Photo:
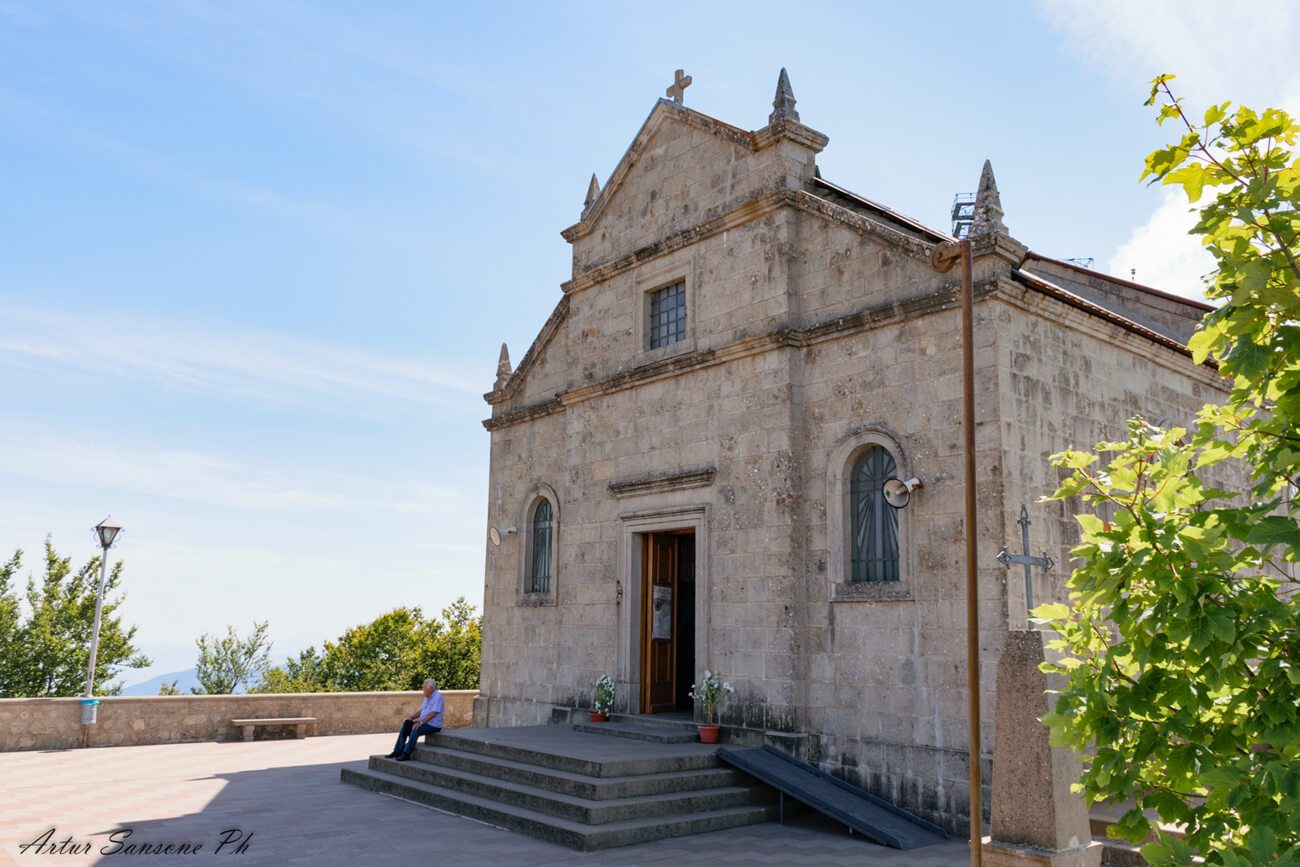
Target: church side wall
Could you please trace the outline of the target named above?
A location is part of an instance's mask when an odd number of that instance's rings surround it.
[[[1069,550],[1079,543],[1079,529],[1073,515],[1085,507],[1081,498],[1040,504],[1036,500],[1055,491],[1062,473],[1049,464],[1049,456],[1070,447],[1089,449],[1100,440],[1125,440],[1128,419],[1139,414],[1151,421],[1188,426],[1204,403],[1220,401],[1226,393],[1223,381],[1209,368],[1194,366],[1189,357],[1020,287],[1010,300],[995,303],[989,325],[997,334],[998,395],[1007,482],[1004,519],[1009,530],[1003,543],[1020,553],[1020,528],[1015,524],[1021,504],[1028,507],[1032,553],[1048,552],[1058,565],[1049,574],[1034,569],[1034,604],[1065,599],[1070,567]],[[1020,566],[1007,573],[1010,617],[1013,628],[1023,628],[1026,612],[1023,570]]]
[[[504,533],[500,547],[487,546],[481,680],[481,696],[526,696],[536,701],[561,704],[577,697],[556,683],[554,665],[559,646],[564,642],[562,610],[557,604],[523,605],[522,556],[527,535],[528,507],[544,483],[558,491],[561,507],[556,542],[562,552],[570,543],[565,506],[565,439],[563,414],[556,414],[492,432],[488,522]],[[563,567],[555,578],[558,601],[570,597],[573,589],[566,587]],[[524,724],[537,721],[525,715],[493,719],[492,725]],[[476,723],[483,723],[476,708]]]
[[[808,487],[804,507],[809,551],[800,577],[808,592],[799,644],[808,661],[804,729],[817,733],[820,767],[958,831],[967,816],[968,743],[966,682],[961,371],[958,310],[887,323],[874,330],[816,344],[804,351],[802,387]],[[902,577],[895,585],[844,587],[848,522],[835,516],[847,512],[847,470],[856,447],[870,442],[887,446],[899,462],[899,477],[918,476],[925,485],[899,514]],[[977,438],[981,515],[1001,510],[1000,448],[994,416],[993,334],[981,328],[977,340]],[[982,742],[992,745],[993,675],[1007,628],[1003,576],[990,557],[981,569]],[[980,521],[980,551],[994,552],[1002,528]]]

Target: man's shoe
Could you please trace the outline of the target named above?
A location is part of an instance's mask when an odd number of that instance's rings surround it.
[[[398,751],[392,751],[383,758],[390,759],[394,759],[402,754]]]
[[[411,754],[404,752],[396,757],[396,761],[402,762],[411,761]]]

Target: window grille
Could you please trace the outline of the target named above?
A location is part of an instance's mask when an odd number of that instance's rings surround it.
[[[872,445],[860,456],[854,466],[851,481],[850,499],[852,519],[852,539],[851,582],[899,581],[898,515],[896,510],[886,504],[883,492],[884,482],[897,475],[896,462],[884,447]]]
[[[651,349],[669,345],[685,339],[686,313],[684,282],[679,282],[671,286],[655,291],[651,294],[650,310],[649,345]]]
[[[531,529],[531,563],[528,592],[533,593],[546,593],[550,591],[552,554],[552,511],[550,502],[542,498],[535,509]]]

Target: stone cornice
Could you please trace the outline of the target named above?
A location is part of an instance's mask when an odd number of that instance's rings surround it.
[[[500,416],[487,419],[482,422],[485,429],[489,431],[493,431],[515,425],[524,422],[551,415],[564,409],[564,405],[558,396],[551,399],[516,410],[505,413]]]
[[[527,351],[517,367],[503,385],[484,395],[485,401],[494,406],[512,397],[518,390],[526,374],[536,363],[538,359],[557,331],[560,325],[567,317],[569,309],[569,298],[565,295],[557,304],[552,313]]]
[[[716,468],[711,467],[680,471],[643,477],[610,483],[607,489],[618,498],[708,486],[712,484],[716,475]]]
[[[956,286],[946,285],[929,293],[889,304],[872,306],[850,315],[822,322],[803,328],[778,328],[766,334],[742,339],[721,347],[686,353],[619,372],[601,381],[561,392],[548,400],[483,421],[485,429],[492,431],[562,411],[567,407],[643,384],[766,352],[787,348],[801,348],[890,323],[955,307],[959,303]],[[990,294],[985,287],[977,286],[977,300]]]
[[[773,184],[769,189],[760,191],[726,212],[679,231],[619,258],[595,267],[560,285],[566,296],[585,290],[657,258],[763,217],[783,207],[792,207],[886,242],[900,250],[927,260],[931,246],[895,229],[806,191],[795,191]]]
[[[1064,326],[1092,335],[1108,343],[1126,348],[1153,363],[1180,374],[1192,376],[1203,384],[1226,393],[1230,385],[1210,362],[1197,365],[1192,362],[1190,350],[1179,342],[1125,318],[1036,276],[1017,271],[1015,277],[1017,283],[998,293],[999,299],[1031,314],[1047,318]],[[1150,351],[1151,343],[1166,351]],[[1130,345],[1139,340],[1145,347]]]
[[[751,134],[754,151],[760,151],[783,139],[790,140],[811,150],[815,153],[821,152],[829,142],[829,138],[824,134],[793,119],[783,118]]]
[[[766,334],[739,340],[721,347],[686,353],[620,372],[604,380],[559,393],[550,399],[482,422],[490,432],[562,411],[567,407],[683,373],[712,367],[726,362],[776,350],[806,347],[895,323],[956,308],[960,302],[958,287],[950,281],[927,293],[885,305],[876,305],[849,315],[799,328],[778,328]],[[1093,335],[1109,343],[1119,345],[1171,370],[1192,375],[1204,383],[1221,390],[1227,386],[1211,367],[1192,365],[1185,346],[1087,302],[1081,307],[1024,279],[1046,283],[1029,275],[1017,275],[1017,281],[991,280],[975,283],[975,302],[997,298],[1029,313]],[[1157,352],[1125,344],[1137,339],[1148,347],[1153,343],[1167,351]],[[1031,296],[1042,300],[1031,304],[1025,290],[1038,289]],[[1116,329],[1127,335],[1116,341]]]

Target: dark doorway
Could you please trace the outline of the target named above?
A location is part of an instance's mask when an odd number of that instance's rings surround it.
[[[694,659],[695,637],[695,535],[679,536],[678,557],[678,594],[679,598],[676,634],[677,650],[676,683],[676,710],[693,711],[694,704],[690,694],[695,675]]]
[[[695,550],[693,529],[646,534],[642,536],[641,710],[646,713],[660,713],[691,709],[693,705],[689,695],[694,673],[695,587]]]

